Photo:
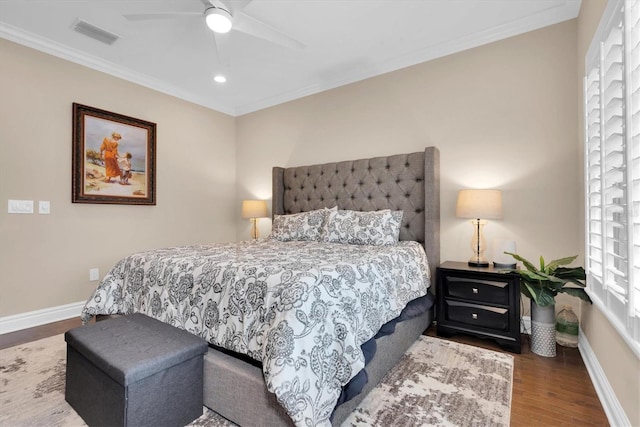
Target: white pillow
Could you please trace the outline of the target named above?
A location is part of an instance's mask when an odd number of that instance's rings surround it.
[[[392,245],[397,243],[399,239],[399,233],[403,215],[403,211],[392,211],[387,209],[385,210],[365,212],[345,210],[341,210],[330,214],[328,224],[326,228],[325,241],[335,243],[363,245]]]
[[[322,241],[326,227],[325,226],[330,213],[337,211],[337,206],[330,209],[326,208],[317,210],[287,215],[275,215],[273,221],[271,238],[281,241]]]

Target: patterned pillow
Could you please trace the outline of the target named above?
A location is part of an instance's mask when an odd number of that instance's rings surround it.
[[[281,241],[319,241],[323,240],[325,229],[325,225],[330,213],[338,211],[336,207],[330,209],[326,208],[317,210],[287,215],[275,215],[273,222],[270,238]]]
[[[325,241],[336,243],[363,245],[392,245],[397,243],[399,239],[399,233],[403,215],[403,211],[392,211],[386,208],[386,210],[363,212],[346,210],[342,210],[330,214],[325,237]]]

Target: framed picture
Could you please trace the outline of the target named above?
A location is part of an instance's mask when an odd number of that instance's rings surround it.
[[[81,203],[152,205],[156,204],[155,170],[156,166],[156,124],[126,116],[75,103],[73,103],[72,195],[72,203]]]

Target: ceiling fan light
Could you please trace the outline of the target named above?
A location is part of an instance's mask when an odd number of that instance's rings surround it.
[[[228,11],[221,8],[215,7],[211,7],[205,11],[205,17],[207,25],[212,31],[219,33],[226,33],[230,31],[232,26],[232,16]]]

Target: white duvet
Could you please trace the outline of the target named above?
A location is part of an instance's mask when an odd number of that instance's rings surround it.
[[[391,246],[367,246],[312,242],[282,242],[265,240],[259,241],[167,248],[133,254],[119,261],[102,281],[83,309],[82,315],[84,322],[97,314],[125,314],[139,312],[193,333],[216,345],[244,354],[262,362],[265,381],[297,426],[326,426],[343,386],[365,366],[360,345],[374,336],[383,324],[398,316],[408,302],[426,294],[430,283],[428,264],[423,248],[417,242],[404,242]]]

